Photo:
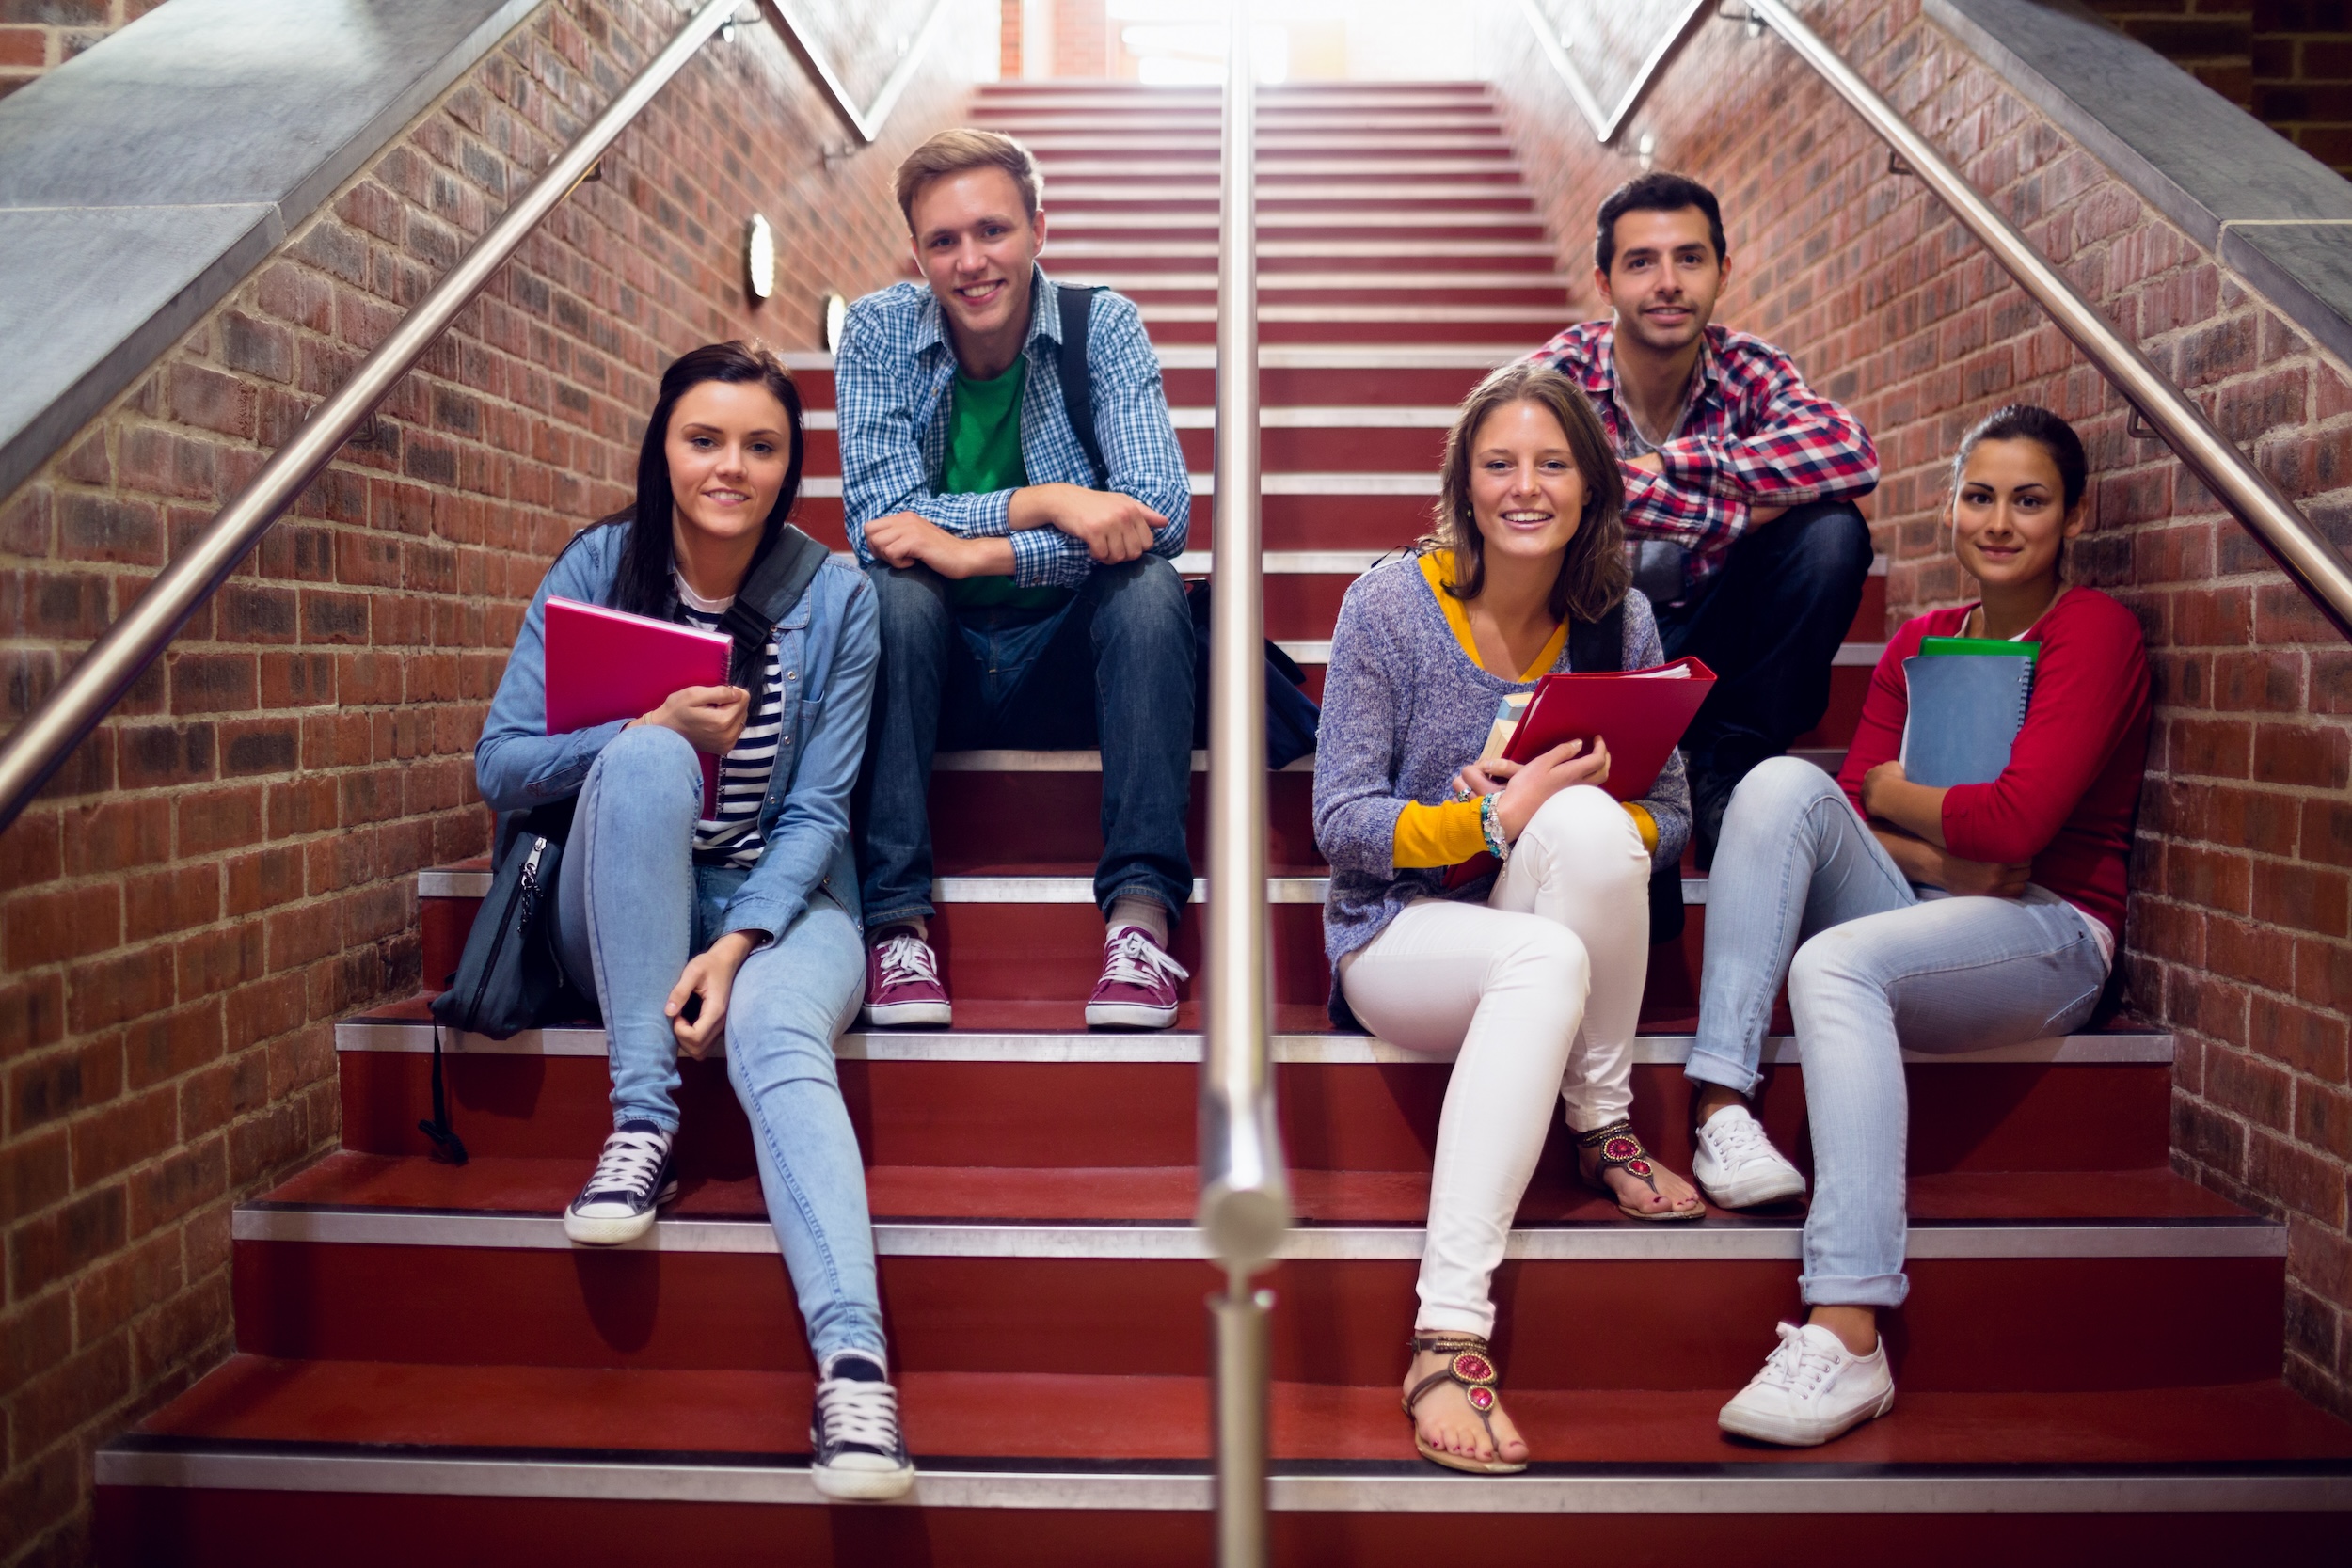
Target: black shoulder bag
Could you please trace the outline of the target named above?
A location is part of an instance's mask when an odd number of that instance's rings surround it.
[[[1056,285],[1061,329],[1057,365],[1066,415],[1100,483],[1107,483],[1108,470],[1096,434],[1088,348],[1091,307],[1097,289]],[[1304,691],[1305,672],[1270,640],[1264,642],[1267,767],[1278,769],[1315,750],[1320,708]],[[1196,748],[1207,745],[1209,698],[1211,587],[1205,579],[1188,585],[1187,603],[1196,634],[1196,698],[1193,742]]]
[[[1570,622],[1569,653],[1571,670],[1579,673],[1621,671],[1623,664],[1623,631],[1624,607],[1622,601],[1597,622]],[[1686,927],[1678,863],[1654,868],[1649,887],[1649,916],[1650,941],[1653,945],[1677,941]]]
[[[564,975],[556,948],[553,915],[556,880],[577,802],[577,796],[525,811],[502,814],[498,827],[493,877],[448,988],[430,1004],[435,1024],[431,1119],[418,1125],[435,1144],[436,1156],[462,1165],[468,1155],[449,1123],[441,1058],[441,1028],[458,1029],[500,1040],[560,1018],[593,1016],[596,1008]],[[769,698],[761,675],[764,654],[776,624],[802,597],[830,552],[803,531],[789,524],[757,561],[720,624],[734,641],[730,676],[752,693],[752,722]]]

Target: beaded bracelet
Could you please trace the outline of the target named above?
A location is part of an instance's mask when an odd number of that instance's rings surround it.
[[[1482,796],[1480,802],[1480,828],[1487,849],[1500,862],[1507,862],[1513,846],[1503,832],[1499,817],[1500,791]]]

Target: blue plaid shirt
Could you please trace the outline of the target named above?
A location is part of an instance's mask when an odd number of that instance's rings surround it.
[[[871,293],[851,306],[835,358],[834,376],[847,531],[861,564],[872,564],[863,527],[877,518],[911,510],[960,537],[1009,536],[1016,563],[1012,580],[1021,587],[1074,586],[1096,565],[1083,542],[1052,526],[1014,531],[1009,526],[1010,491],[945,495],[934,488],[943,473],[956,360],[939,303],[925,284],[909,280]],[[1020,439],[1029,483],[1060,483],[1126,494],[1168,519],[1155,533],[1152,553],[1172,560],[1184,551],[1191,491],[1185,464],[1169,415],[1157,359],[1133,302],[1107,290],[1094,296],[1088,344],[1097,438],[1109,470],[1106,480],[1095,473],[1066,416],[1059,378],[1060,317],[1042,267],[1035,268]]]

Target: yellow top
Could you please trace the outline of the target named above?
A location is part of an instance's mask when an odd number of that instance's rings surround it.
[[[1486,852],[1478,800],[1430,803],[1406,802],[1395,827],[1391,863],[1398,869],[1451,866]],[[1445,591],[1451,578],[1452,558],[1449,551],[1431,551],[1419,558],[1419,565],[1466,657],[1482,668],[1464,604]],[[1518,681],[1530,683],[1549,672],[1558,660],[1568,632],[1564,621]],[[1655,850],[1660,837],[1656,822],[1645,807],[1629,801],[1624,806],[1636,824],[1645,849]]]

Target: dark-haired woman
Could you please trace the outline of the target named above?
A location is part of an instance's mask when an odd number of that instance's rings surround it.
[[[834,1075],[833,1045],[859,1006],[864,973],[847,805],[862,754],[879,644],[873,597],[861,573],[828,562],[781,615],[747,686],[689,687],[637,719],[554,736],[545,734],[545,602],[552,594],[714,630],[764,554],[783,543],[803,458],[800,401],[787,372],[766,351],[728,342],[693,350],[668,368],[643,442],[633,510],[578,534],[553,563],[527,612],[475,755],[482,795],[500,811],[579,798],[557,889],[557,939],[569,977],[598,999],[609,1038],[613,1131],[564,1222],[574,1242],[613,1245],[644,1235],[674,1195],[679,1051],[700,1059],[724,1036],[728,1074],[750,1122],[761,1185],[819,1368],[812,1429],[817,1487],[831,1497],[899,1497],[913,1482],[886,1364],[862,1161]],[[699,752],[721,756],[719,803],[706,816]]]
[[[1358,1020],[1388,1043],[1421,1052],[1458,1052],[1440,1117],[1406,1402],[1420,1453],[1444,1466],[1490,1474],[1525,1468],[1528,1448],[1500,1407],[1486,1342],[1494,1321],[1490,1281],[1549,1129],[1552,1099],[1563,1096],[1584,1177],[1639,1220],[1699,1218],[1697,1195],[1648,1157],[1629,1124],[1630,1058],[1647,958],[1646,889],[1654,866],[1679,859],[1690,821],[1681,761],[1672,761],[1645,800],[1622,806],[1603,790],[1610,758],[1569,743],[1523,765],[1479,760],[1503,699],[1572,664],[1577,626],[1620,628],[1596,667],[1633,669],[1661,662],[1648,603],[1626,583],[1617,463],[1582,392],[1549,367],[1515,366],[1494,373],[1470,395],[1447,440],[1437,529],[1414,557],[1375,569],[1351,586],[1338,619],[1325,696],[1314,795],[1315,834],[1334,871],[1325,921],[1337,1022]],[[1502,866],[1450,889],[1442,872],[1490,851]]]
[[[1782,1445],[1819,1445],[1891,1408],[1895,1392],[1876,1318],[1905,1300],[1907,1099],[1901,1054],[1996,1047],[2070,1032],[2088,1019],[2104,990],[2124,918],[2128,852],[2151,721],[2149,673],[2137,620],[2113,598],[2062,579],[2063,542],[2082,531],[2087,465],[2075,432],[2046,409],[2014,404],[1991,415],[1962,441],[1949,515],[1957,564],[1979,583],[1980,599],[1911,619],[1886,646],[1838,779],[1796,759],[1769,760],[1741,782],[1728,808],[1710,881],[1699,1030],[1686,1071],[1698,1088],[1699,1180],[1726,1207],[1801,1191],[1803,1183],[1747,1112],[1774,994],[1785,975],[1800,1048],[1818,1186],[1803,1235],[1805,1325],[1785,1324],[1765,1368],[1721,1413],[1724,1431]],[[2040,650],[2026,713],[2005,768],[1993,782],[1934,788],[1909,782],[1898,758],[1909,712],[1904,663],[1929,636],[2034,641]]]

